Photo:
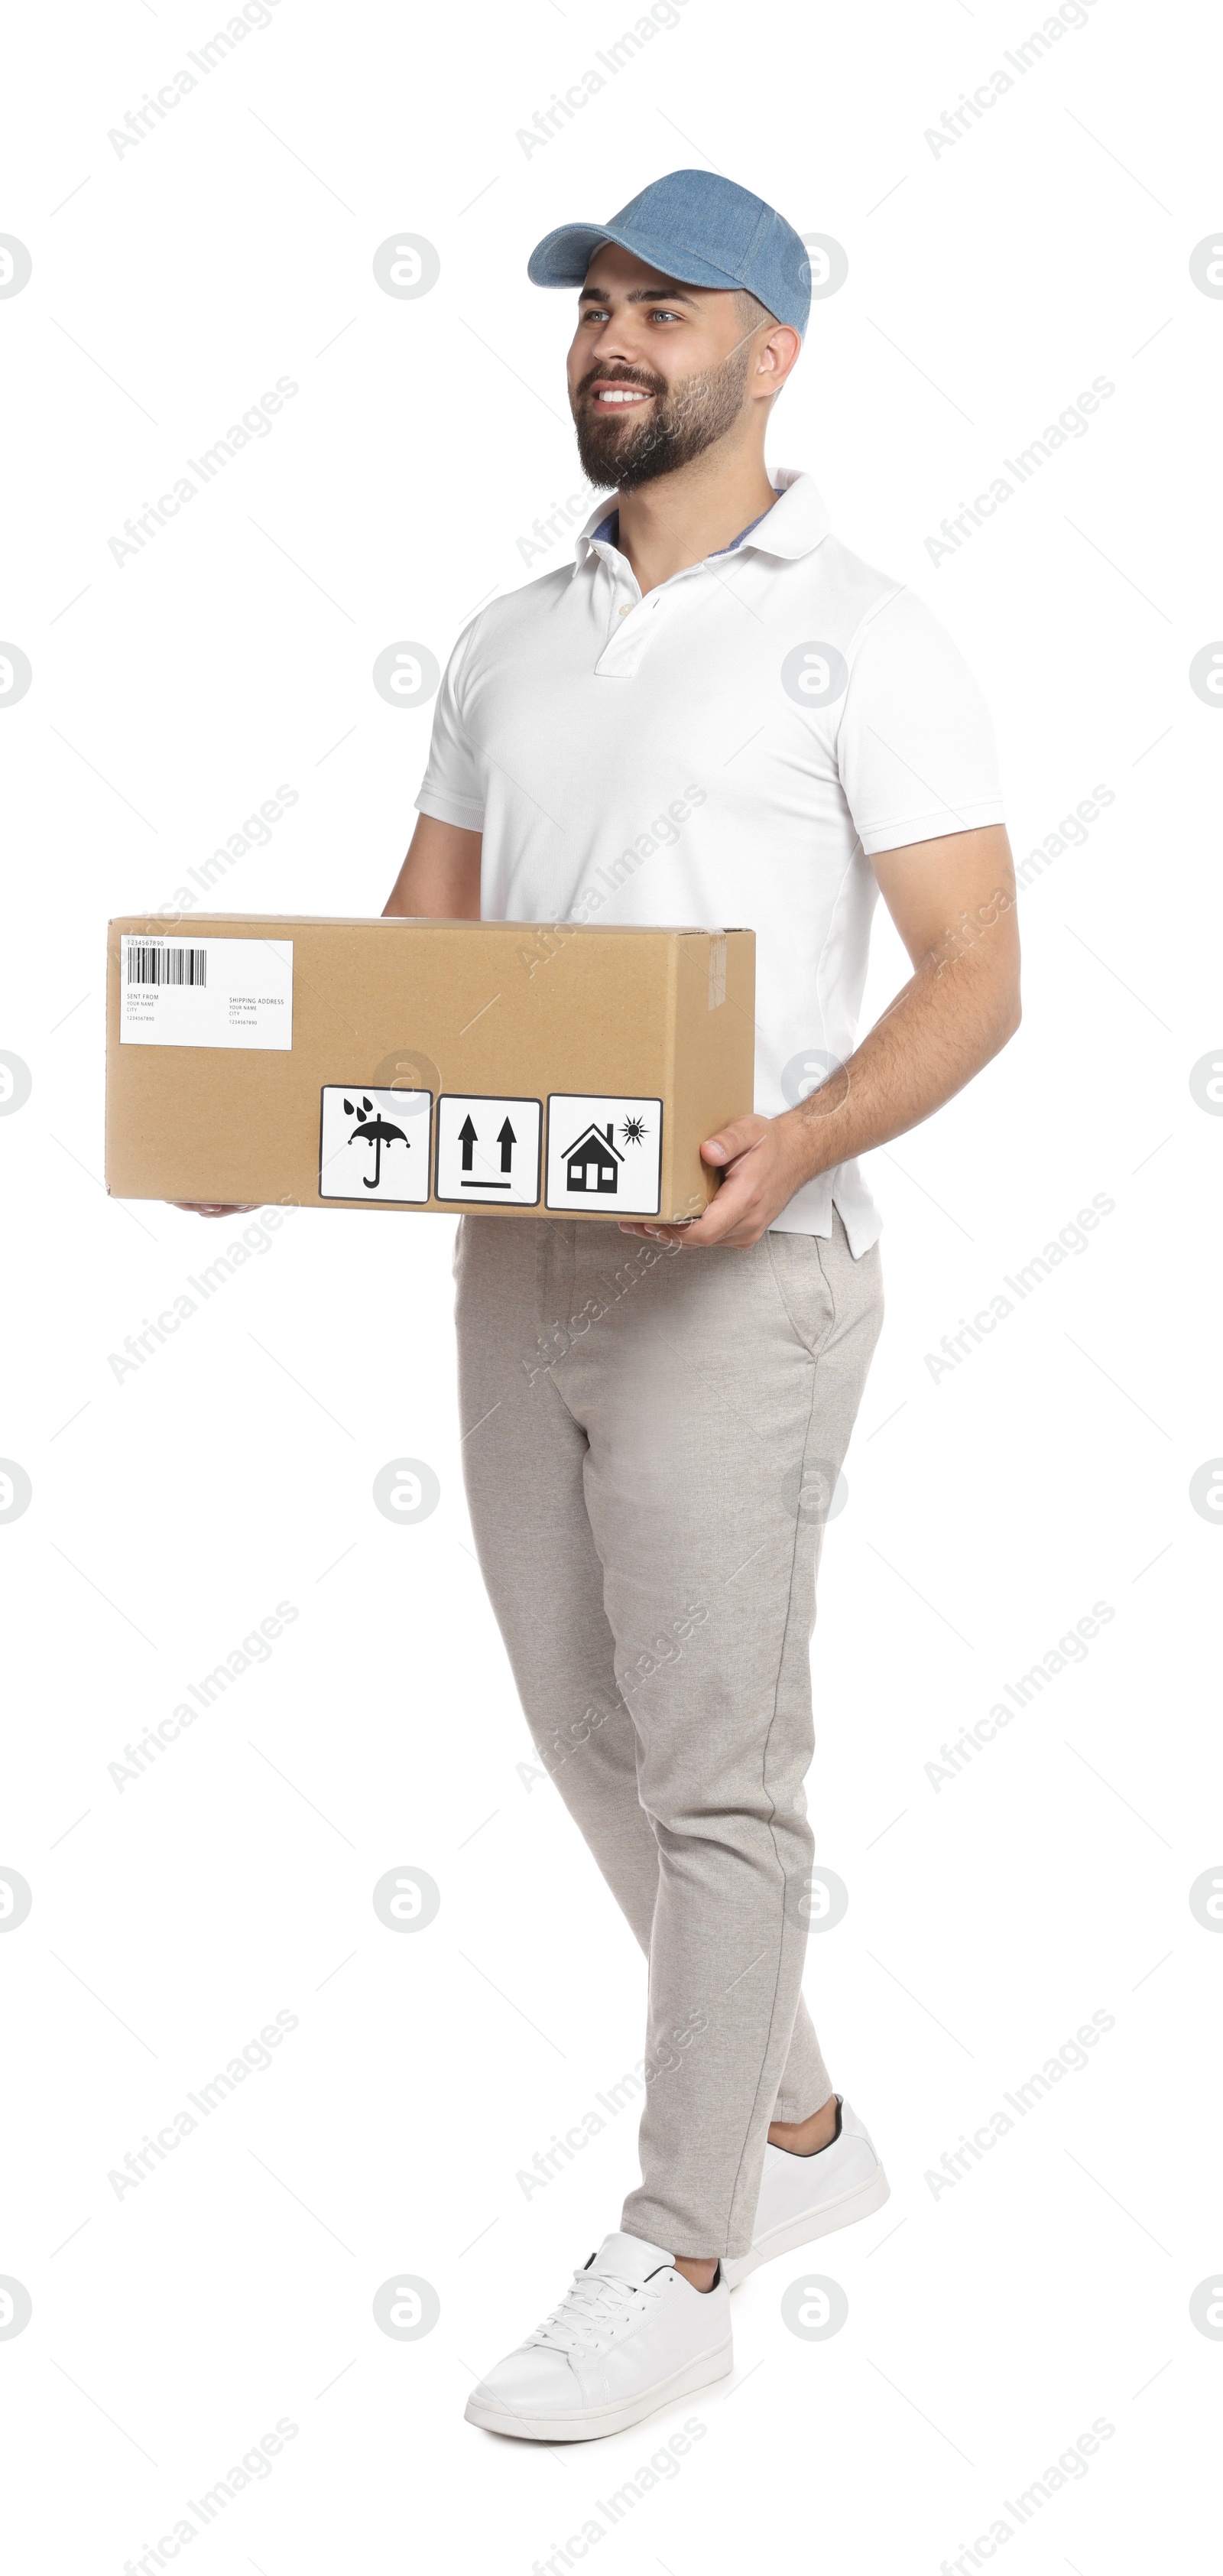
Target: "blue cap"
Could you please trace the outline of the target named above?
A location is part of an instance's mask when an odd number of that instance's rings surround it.
[[[575,223],[556,228],[539,242],[527,263],[530,280],[543,287],[581,287],[594,253],[605,243],[616,243],[668,278],[709,289],[750,291],[775,318],[804,333],[810,306],[810,256],[799,234],[766,202],[721,175],[699,170],[679,170],[650,184],[605,224]]]

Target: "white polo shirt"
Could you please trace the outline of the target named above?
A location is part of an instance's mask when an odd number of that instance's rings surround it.
[[[752,927],[757,935],[756,1111],[769,1117],[795,1105],[855,1044],[877,885],[868,859],[892,848],[1001,821],[1003,809],[990,718],[958,651],[923,601],[849,552],[833,535],[810,477],[783,469],[773,477],[781,498],[731,547],[679,572],[643,598],[627,559],[611,540],[615,517],[601,504],[576,542],[576,561],[488,604],[458,638],[439,692],[419,810],[483,835],[481,914],[498,920]],[[881,1222],[855,1161],[804,1184],[774,1223],[779,1230],[829,1235],[835,1203],[856,1257],[876,1240]]]

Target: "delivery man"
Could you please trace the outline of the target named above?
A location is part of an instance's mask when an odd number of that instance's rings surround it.
[[[584,474],[604,491],[567,564],[482,608],[459,637],[440,688],[417,825],[387,913],[547,922],[753,926],[758,946],[755,1105],[704,1143],[719,1185],[705,1214],[687,1224],[463,1216],[455,1258],[465,1474],[480,1564],[536,1745],[650,1963],[639,2186],[548,2319],[473,2390],[468,2420],[507,2435],[551,2441],[614,2433],[731,2370],[730,2289],[757,2265],[878,2209],[889,2188],[868,2132],[834,2088],[801,1996],[814,1853],[802,1786],[813,1750],[809,1654],[819,1542],[882,1318],[877,1215],[856,1158],[924,1121],[1003,1048],[1020,1017],[1014,884],[989,719],[960,655],[920,599],[839,543],[808,475],[764,464],[769,416],[801,353],[811,294],[802,238],[762,200],[712,172],[677,171],[647,187],[607,223],[569,223],[539,242],[527,274],[578,299],[567,384]],[[857,1042],[872,909],[880,892],[915,970],[876,1026]]]

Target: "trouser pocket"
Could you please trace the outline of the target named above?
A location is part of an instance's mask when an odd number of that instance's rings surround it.
[[[836,1312],[834,1294],[820,1256],[821,1247],[815,1237],[807,1234],[770,1232],[763,1238],[777,1292],[794,1334],[813,1358],[835,1324]]]

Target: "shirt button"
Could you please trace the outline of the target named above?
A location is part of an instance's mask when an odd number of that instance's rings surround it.
[[[621,618],[628,616],[631,612],[631,604],[621,607],[618,613]]]

